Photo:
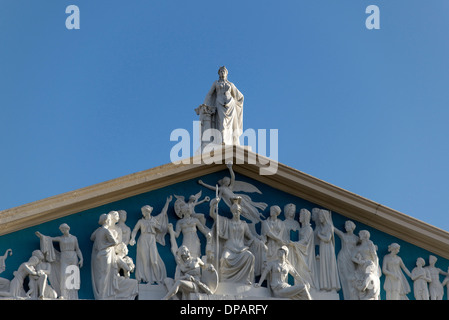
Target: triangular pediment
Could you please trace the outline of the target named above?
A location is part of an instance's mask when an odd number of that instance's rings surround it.
[[[59,195],[0,212],[0,251],[12,248],[15,253],[8,259],[6,275],[12,276],[14,269],[29,257],[31,251],[39,248],[39,240],[35,234],[36,230],[48,236],[59,236],[58,227],[63,223],[67,223],[80,243],[80,248],[83,253],[85,266],[82,273],[85,298],[91,299],[92,295],[90,285],[90,256],[92,249],[91,235],[98,226],[98,220],[101,214],[114,210],[125,210],[128,215],[127,224],[132,230],[142,215],[141,208],[145,205],[154,206],[155,214],[160,213],[168,196],[178,195],[187,198],[201,191],[201,197],[215,198],[215,192],[197,183],[201,180],[211,186],[217,185],[222,178],[230,175],[227,163],[232,162],[232,169],[238,180],[256,188],[248,192],[253,202],[263,202],[268,205],[262,213],[266,220],[270,214],[270,207],[277,205],[283,210],[280,219],[285,219],[283,213],[285,205],[292,203],[296,205],[296,221],[302,208],[312,211],[315,207],[331,211],[334,228],[344,232],[346,220],[353,221],[356,226],[355,233],[365,230],[370,232],[372,241],[376,245],[380,259],[387,254],[391,243],[401,244],[402,257],[409,270],[413,268],[418,257],[422,257],[427,260],[430,255],[438,255],[440,267],[445,271],[449,266],[449,233],[402,213],[321,180],[295,169],[254,153],[242,147],[219,147],[211,154],[205,154],[186,159],[179,163],[171,163],[70,192]],[[168,276],[172,277],[175,269],[174,259],[169,244],[169,236],[166,235],[165,246],[158,245],[160,253],[166,263]],[[209,217],[209,204],[205,202],[198,206],[198,211],[206,215],[206,225],[211,229],[213,220]],[[175,225],[178,219],[174,209],[175,198],[168,208],[168,220]],[[219,209],[223,215],[229,214],[229,208],[221,202]],[[335,249],[338,253],[342,246],[341,240],[335,237]],[[136,247],[130,247],[129,256],[136,259]],[[203,251],[205,246],[205,237],[200,234]],[[261,232],[260,222],[256,231]]]
[[[426,249],[449,259],[449,233],[412,217],[343,189],[278,162],[236,146],[229,147],[218,149],[215,155],[202,155],[183,160],[184,163],[175,164],[171,163],[52,197],[0,212],[0,235],[12,232],[89,209],[175,184],[184,181],[200,177],[208,174],[226,170],[226,163],[232,161],[234,171],[238,173],[280,190],[301,198],[360,222]],[[267,168],[269,162],[276,170],[274,174],[260,174],[261,169]]]

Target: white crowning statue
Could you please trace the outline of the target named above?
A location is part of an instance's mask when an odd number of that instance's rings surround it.
[[[243,106],[244,96],[236,87],[233,83],[227,80],[228,70],[223,66],[218,69],[219,78],[212,85],[204,100],[203,106],[206,106],[208,110],[211,107],[215,111],[211,115],[210,122],[211,120],[210,127],[219,131],[221,134],[222,143],[226,145],[240,145],[239,138],[243,131]],[[197,114],[201,111],[197,110]]]

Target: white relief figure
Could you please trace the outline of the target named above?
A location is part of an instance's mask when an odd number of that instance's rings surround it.
[[[131,234],[131,229],[126,224],[127,216],[127,212],[124,210],[119,210],[118,212],[119,216],[119,220],[116,226],[119,228],[120,228],[122,237],[121,242],[122,242],[126,245],[128,245],[130,240]]]
[[[436,257],[430,254],[429,259],[429,266],[425,267],[425,269],[429,272],[431,279],[431,283],[430,281],[429,286],[430,300],[442,300],[443,298],[444,293],[444,289],[441,282],[440,281],[440,274],[448,276],[449,274],[443,271],[435,265],[437,261]]]
[[[50,278],[50,282],[60,297],[64,299],[73,300],[78,300],[78,289],[68,288],[66,287],[67,269],[70,266],[75,266],[81,268],[83,265],[83,256],[79,246],[77,237],[71,234],[70,233],[70,228],[65,222],[58,227],[62,234],[61,236],[54,237],[46,236],[37,231],[36,234],[40,239],[40,247],[45,256],[46,261],[52,264],[53,271]],[[53,241],[59,244],[59,252],[53,246]]]
[[[176,222],[176,228],[174,231],[172,224],[168,224],[169,231],[176,238],[178,238],[182,232],[183,243],[189,250],[190,254],[194,257],[201,257],[201,243],[197,233],[198,230],[203,233],[206,238],[210,236],[210,230],[196,217],[192,215],[196,201],[194,200],[188,203],[184,202],[183,197],[175,196],[179,200],[176,200],[175,205],[175,211],[176,215],[181,219]]]
[[[300,228],[300,226],[299,222],[295,220],[296,210],[296,205],[292,203],[290,203],[284,206],[284,216],[285,218],[283,222],[284,224],[284,228],[285,232],[284,239],[287,240],[291,240],[295,241],[298,239],[292,239],[292,234],[293,232],[297,232]]]
[[[102,214],[99,219],[99,223],[101,226],[92,233],[91,238],[93,242],[91,263],[92,283],[92,287],[94,294],[95,300],[133,300],[137,296],[138,290],[138,282],[134,279],[130,279],[125,276],[120,276],[120,268],[126,269],[124,256],[121,255],[127,251],[120,252],[120,244],[122,249],[127,247],[121,242],[119,242],[118,235],[113,225],[116,223],[115,211],[108,214]],[[120,255],[115,254],[117,249]]]
[[[135,271],[135,265],[132,259],[128,255],[128,249],[125,243],[123,242],[118,244],[115,247],[117,266],[120,274],[123,273],[123,277],[128,279],[130,278],[130,274]]]
[[[334,227],[333,225],[330,211],[321,209],[319,212],[318,217],[318,222],[316,230],[316,235],[318,240],[319,250],[319,286],[321,290],[332,292],[336,292],[341,289],[335,253]]]
[[[253,193],[255,192],[261,194],[261,191],[257,187],[245,182],[235,180],[235,175],[232,167],[232,163],[228,163],[227,166],[230,173],[230,177],[224,177],[218,181],[218,197],[223,200],[226,205],[230,208],[232,204],[231,198],[232,199],[238,196],[242,199],[240,204],[242,216],[249,220],[254,224],[260,222],[262,215],[258,210],[265,210],[268,205],[262,202],[253,202],[248,195],[234,193],[240,191],[248,193]],[[204,183],[201,179],[197,183],[215,192],[216,188],[217,187]],[[255,232],[253,229],[250,231]]]
[[[315,249],[315,238],[313,229],[310,222],[311,218],[311,214],[309,210],[302,208],[299,215],[299,221],[301,224],[299,231],[299,240],[296,242],[291,242],[290,246],[294,248],[294,252],[298,257],[294,258],[295,263],[292,263],[296,270],[301,274],[303,270],[308,273],[308,276],[303,275],[303,278],[308,279],[311,287],[316,290],[319,290],[318,268],[317,267]],[[301,263],[305,261],[305,266]]]
[[[247,238],[250,242],[258,241],[250,231],[247,223],[239,218],[242,211],[240,204],[241,198],[237,196],[231,206],[231,212],[233,216],[231,219],[221,216],[214,210],[221,198],[215,198],[210,201],[210,216],[215,220],[215,227],[219,237],[224,240],[222,251],[219,255],[220,259],[219,268],[219,273],[220,281],[247,284],[253,283],[255,274],[255,257],[248,246],[244,243]]]
[[[375,287],[361,289],[360,285],[355,287],[358,291],[358,298],[363,299],[378,300],[380,292],[380,278],[382,274],[381,268],[379,264],[379,259],[377,253],[377,247],[370,239],[370,233],[366,230],[361,230],[358,237],[359,241],[354,250],[355,255],[360,254],[360,259],[353,260],[357,265],[355,274],[356,276],[356,281],[360,280],[360,274],[364,277],[365,281],[371,281],[371,284],[364,282],[368,285],[375,285]]]
[[[120,243],[122,242],[122,230],[118,225],[118,223],[120,219],[119,212],[114,210],[113,210],[108,213],[109,214],[111,218],[109,229],[113,235],[116,240]]]
[[[418,258],[416,262],[416,267],[412,270],[411,274],[411,278],[414,282],[413,289],[415,300],[429,300],[430,297],[429,292],[428,284],[431,280],[430,273],[428,269],[424,268],[425,262],[423,258]]]
[[[199,200],[202,194],[202,190],[201,189],[198,193],[189,197],[188,201],[185,201],[185,200],[184,196],[175,195],[173,196],[177,199],[176,200],[174,204],[174,208],[175,212],[179,218],[182,218],[181,212],[181,208],[185,205],[186,205],[190,208],[190,212],[191,216],[198,219],[203,225],[204,226],[206,226],[206,222],[205,215],[201,213],[196,213],[195,211],[195,207],[205,202],[209,202],[211,200],[210,199],[207,195],[203,200]]]
[[[164,279],[166,278],[166,270],[165,265],[159,254],[157,247],[157,242],[165,246],[165,236],[168,230],[168,219],[167,214],[168,206],[172,199],[172,196],[169,196],[166,201],[165,205],[160,214],[156,216],[152,216],[153,207],[147,205],[141,208],[143,217],[138,221],[133,230],[131,236],[130,245],[132,246],[136,243],[135,239],[138,232],[140,230],[140,236],[137,243],[136,270],[135,273],[136,279],[141,282],[162,284]]]
[[[312,250],[314,250],[313,239],[313,229],[306,222],[303,230],[299,228],[299,223],[295,224],[290,224],[299,230],[299,241],[292,241],[287,237],[291,233],[286,231],[286,227],[285,223],[277,218],[281,211],[281,209],[277,206],[272,206],[270,209],[270,217],[263,221],[262,222],[262,237],[264,238],[268,248],[267,255],[267,261],[278,259],[278,249],[285,244],[289,249],[287,259],[304,281],[306,281],[311,287],[316,288],[313,278],[312,270],[310,269],[308,260],[310,251],[310,241],[312,238]],[[314,263],[315,261],[315,256],[313,252],[312,257]],[[302,209],[303,219],[305,213]],[[309,213],[309,222],[310,220],[310,211]]]
[[[404,264],[402,260],[398,255],[400,249],[400,245],[396,243],[393,243],[388,246],[388,250],[390,253],[384,256],[382,270],[385,276],[384,287],[385,292],[386,290],[386,300],[408,300],[407,294],[411,291],[409,284],[402,270],[411,278],[411,274]]]
[[[336,227],[334,230],[335,234],[341,239],[341,249],[337,256],[337,261],[338,271],[341,283],[343,294],[345,300],[358,300],[358,295],[353,285],[354,278],[356,266],[352,260],[357,243],[359,240],[358,236],[353,233],[356,227],[354,223],[349,220],[345,222],[345,232],[340,231]]]
[[[179,291],[182,295],[182,300],[187,300],[190,293],[198,293],[213,294],[213,292],[206,283],[203,282],[201,276],[201,269],[207,269],[211,272],[216,272],[211,264],[205,264],[200,258],[191,256],[189,248],[183,245],[176,250],[171,250],[176,252],[176,261],[177,265],[174,279],[166,279],[166,284],[168,291],[166,295],[161,300],[167,300],[175,296]],[[216,278],[217,282],[218,278]]]
[[[443,289],[445,285],[447,289],[447,300],[449,300],[449,267],[448,270],[447,274],[448,274],[444,280],[443,281],[442,283]]]
[[[281,246],[285,244],[284,236],[285,234],[285,227],[283,221],[277,218],[281,212],[280,206],[275,205],[270,207],[270,215],[267,219],[262,221],[261,230],[261,235],[262,241],[266,244],[267,248],[267,261],[277,259],[278,250]]]
[[[110,300],[115,298],[117,288],[116,277],[118,273],[115,261],[115,247],[119,242],[113,235],[110,229],[111,223],[111,215],[107,214],[102,214],[99,219],[100,227],[93,232],[90,238],[93,242],[91,262],[92,286],[94,296],[96,300]]]
[[[25,299],[29,297],[25,291],[24,287],[24,283],[25,279],[29,276],[39,276],[38,271],[37,273],[36,267],[40,261],[38,257],[32,255],[27,262],[23,262],[19,267],[14,273],[14,278],[10,281],[9,291],[0,291],[0,297],[9,297],[17,299]]]
[[[138,293],[138,280],[130,278],[130,273],[134,271],[135,267],[132,259],[128,255],[128,249],[124,242],[120,242],[115,247],[115,263],[116,273],[115,278],[116,286],[115,295],[114,299],[119,300],[134,300]],[[120,272],[124,273],[122,276]]]
[[[285,246],[281,246],[277,251],[277,259],[268,262],[267,266],[264,270],[256,287],[260,287],[263,282],[267,277],[268,273],[270,276],[267,281],[275,297],[284,298],[288,298],[298,300],[312,300],[309,290],[311,285],[303,279],[289,262],[287,259],[289,249]],[[295,279],[295,285],[290,285],[288,282],[288,275],[291,274]]]
[[[352,300],[380,300],[380,277],[378,273],[378,266],[372,261],[367,259],[363,259],[363,255],[358,251],[352,259],[356,266],[353,279],[351,284],[356,294],[355,296],[352,296]]]
[[[377,272],[380,278],[381,275],[381,269],[379,263],[379,259],[377,253],[378,248],[377,247],[370,239],[370,232],[366,230],[361,230],[359,233],[359,243],[357,244],[356,251],[361,253],[363,259],[372,261],[377,269]]]
[[[6,261],[7,257],[12,255],[12,249],[7,249],[2,257],[1,255],[0,258],[0,274],[6,270]],[[5,291],[9,291],[10,281],[10,280],[0,277],[0,292],[2,291],[7,292]]]
[[[31,254],[39,260],[39,263],[35,267],[37,274],[29,275],[29,282],[28,284],[29,290],[26,295],[32,299],[56,299],[58,296],[57,292],[54,290],[48,282],[52,271],[51,264],[45,261],[44,254],[40,250],[36,250]]]
[[[215,108],[215,114],[212,114],[211,119],[211,128],[218,130],[221,134],[222,138],[222,143],[226,145],[240,145],[239,138],[243,131],[243,108],[244,96],[236,87],[232,82],[228,81],[228,70],[223,66],[218,69],[219,80],[215,80],[205,98],[203,104]]]

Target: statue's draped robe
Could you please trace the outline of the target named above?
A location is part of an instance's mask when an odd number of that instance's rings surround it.
[[[219,221],[218,226],[219,237],[225,240],[220,261],[220,281],[227,282],[246,283],[254,281],[254,274],[255,258],[254,254],[250,252],[249,247],[245,245],[245,236],[251,236],[247,223],[241,220],[236,221],[223,217],[218,216]]]
[[[234,84],[228,81],[224,81],[217,80],[213,84],[204,101],[205,105],[216,107],[216,112],[211,119],[211,127],[220,131],[222,138],[222,142],[227,145],[240,145],[239,141],[239,137],[243,132],[243,105],[244,97],[242,93],[238,90]]]
[[[152,216],[148,219],[142,219],[137,223],[141,224],[140,228],[141,234],[137,242],[136,273],[136,280],[151,283],[157,282],[158,283],[163,283],[163,280],[167,277],[165,264],[158,252],[157,243],[165,246],[165,241],[164,237],[167,231],[168,221],[166,213],[162,213],[157,216]]]

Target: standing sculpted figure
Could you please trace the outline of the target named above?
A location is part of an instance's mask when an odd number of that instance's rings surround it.
[[[425,268],[429,273],[431,280],[429,284],[429,288],[430,298],[432,300],[442,300],[443,298],[444,293],[444,289],[441,282],[440,281],[440,274],[448,276],[449,274],[443,271],[439,268],[435,266],[437,259],[435,256],[431,255],[429,257],[429,266],[425,267]]]
[[[131,270],[130,260],[126,258],[127,249],[125,244],[119,241],[118,235],[114,227],[116,219],[114,211],[108,214],[102,214],[99,219],[99,223],[101,226],[94,231],[91,236],[93,243],[91,263],[92,283],[92,287],[94,294],[95,300],[134,300],[138,293],[138,282],[134,279],[129,279],[126,272]],[[125,270],[125,276],[120,276],[120,270]]]
[[[281,246],[277,251],[277,259],[268,262],[267,266],[264,270],[256,287],[260,287],[263,282],[266,278],[268,274],[270,274],[269,285],[275,297],[295,299],[296,300],[312,300],[309,292],[310,286],[298,273],[295,269],[289,262],[287,259],[289,249],[285,246]],[[290,285],[288,282],[288,275],[291,274],[296,280],[296,285]]]
[[[126,225],[127,216],[127,212],[124,210],[119,210],[118,212],[119,216],[119,220],[117,224],[117,227],[120,228],[122,236],[121,242],[122,242],[126,245],[128,245],[130,240],[131,233],[131,229]]]
[[[418,258],[416,262],[416,267],[412,270],[411,274],[411,278],[414,282],[413,288],[414,294],[416,300],[429,300],[430,297],[429,292],[428,283],[431,282],[430,272],[424,268],[425,262],[423,258]]]
[[[293,238],[293,233],[297,232],[300,228],[300,226],[299,222],[295,220],[296,210],[296,205],[292,203],[290,203],[284,206],[284,214],[285,220],[283,221],[285,234],[284,236],[285,240],[293,240],[293,241],[297,240],[297,238]]]
[[[277,259],[278,249],[285,243],[284,236],[285,232],[284,225],[283,221],[277,218],[281,212],[280,206],[275,205],[270,207],[270,215],[267,219],[262,221],[261,233],[262,239],[268,248],[267,253],[267,261]]]
[[[384,289],[386,292],[386,300],[408,300],[407,294],[411,291],[409,284],[402,271],[404,271],[411,278],[411,274],[404,264],[401,258],[397,255],[400,250],[400,245],[396,243],[393,243],[388,246],[388,250],[390,253],[384,256],[382,269],[385,276]]]
[[[228,81],[228,70],[223,65],[218,71],[219,79],[213,83],[211,88],[204,99],[204,105],[216,108],[215,109],[215,113],[211,117],[211,128],[217,130],[221,135],[221,140],[224,145],[240,145],[239,138],[243,131],[243,106],[244,96],[236,87],[232,82]]]
[[[90,238],[93,242],[91,262],[92,284],[95,299],[98,300],[114,299],[115,295],[115,289],[114,282],[117,272],[116,268],[114,268],[115,258],[115,247],[119,242],[113,235],[110,229],[111,223],[111,216],[108,214],[102,214],[99,219],[100,227],[93,232]]]
[[[356,290],[357,295],[355,298],[362,300],[380,300],[380,278],[382,274],[377,253],[377,247],[370,239],[370,233],[366,230],[361,230],[359,233],[359,241],[357,245],[354,249],[354,256],[352,259],[356,266],[353,281],[355,281],[352,288]]]
[[[338,272],[335,251],[334,227],[333,225],[330,211],[326,210],[320,210],[318,216],[318,222],[316,230],[316,234],[319,242],[319,285],[321,290],[324,290],[334,292],[338,291],[341,287]]]
[[[334,230],[336,235],[341,239],[341,249],[337,256],[337,260],[338,270],[342,288],[343,294],[345,300],[357,300],[358,296],[353,284],[356,267],[352,259],[354,254],[355,249],[358,241],[358,236],[354,234],[355,224],[351,221],[345,221],[345,233],[335,228]]]
[[[298,261],[294,265],[297,271],[301,270],[302,265],[298,265],[298,262],[305,261],[306,266],[305,270],[309,273],[310,281],[310,287],[319,290],[318,267],[317,269],[315,250],[315,238],[313,229],[310,222],[311,218],[311,214],[309,210],[303,208],[300,210],[299,219],[300,224],[301,222],[301,227],[299,230],[299,241],[291,243],[294,245],[296,254],[303,257],[302,259],[296,258],[295,261]],[[306,277],[303,278],[307,279]]]
[[[41,250],[45,255],[46,260],[53,265],[53,270],[50,281],[59,296],[65,299],[74,300],[78,300],[78,289],[72,288],[68,288],[66,284],[67,275],[72,273],[67,271],[69,266],[73,266],[81,268],[83,265],[83,256],[78,243],[77,237],[70,234],[70,228],[66,223],[62,223],[59,228],[62,234],[61,236],[53,237],[45,236],[39,232],[35,233],[40,239],[40,244]],[[53,242],[59,243],[60,254],[53,246]]]
[[[178,238],[182,232],[183,243],[189,250],[189,251],[193,258],[201,257],[201,245],[200,240],[197,233],[198,230],[203,233],[206,238],[210,237],[210,230],[196,217],[191,214],[194,209],[194,205],[184,202],[180,197],[175,203],[175,212],[180,219],[176,224],[176,228],[174,231],[172,224],[168,224],[168,229],[171,236]]]
[[[148,205],[141,208],[143,217],[138,221],[133,230],[131,236],[130,245],[132,246],[136,243],[135,239],[138,231],[140,230],[141,234],[137,243],[136,272],[136,279],[140,282],[163,284],[163,282],[166,277],[166,270],[165,265],[159,254],[157,247],[157,242],[165,246],[165,238],[168,228],[168,221],[167,212],[169,204],[172,200],[172,196],[169,196],[161,212],[158,216],[150,216],[154,208]]]

